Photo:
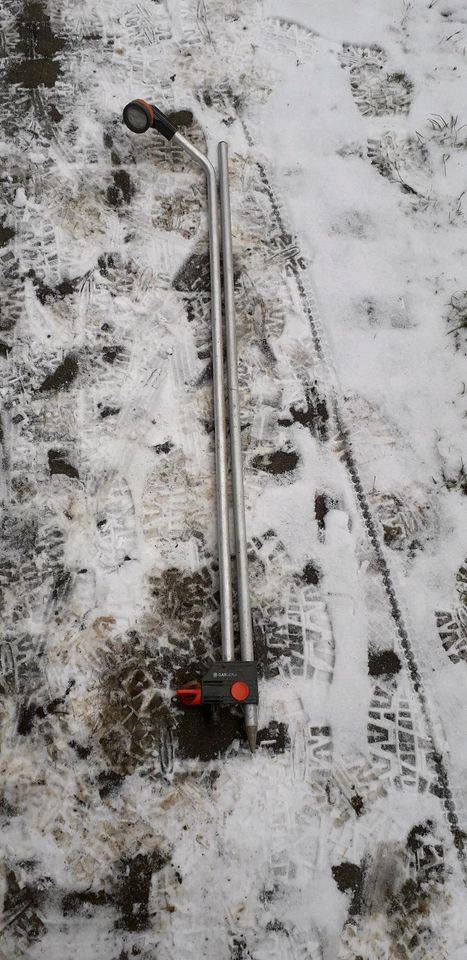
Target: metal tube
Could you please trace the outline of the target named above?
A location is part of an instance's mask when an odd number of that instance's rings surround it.
[[[218,149],[223,273],[225,322],[231,457],[232,496],[237,569],[239,621],[241,649],[241,659],[245,661],[254,661],[254,652],[248,572],[247,542],[245,518],[243,471],[239,394],[236,320],[235,311],[234,286],[228,156],[228,146],[226,142],[219,142]],[[257,706],[248,703],[245,707],[245,725],[249,743],[253,750],[256,744],[257,722]]]
[[[213,383],[217,504],[218,550],[220,592],[220,607],[222,655],[224,661],[232,661],[234,657],[234,646],[229,526],[227,450],[223,356],[222,307],[221,288],[219,227],[216,172],[209,159],[177,131],[172,138],[172,143],[178,143],[187,154],[203,168],[206,176],[208,207],[208,226],[210,257]]]

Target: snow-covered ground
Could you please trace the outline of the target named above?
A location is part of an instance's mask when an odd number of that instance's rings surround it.
[[[1,704],[2,920],[0,958],[185,960],[466,960],[465,887],[467,812],[467,603],[466,524],[467,180],[466,13],[462,0],[269,0],[7,1],[0,14],[2,43],[0,256],[4,275],[0,341],[2,415]],[[157,103],[213,160],[221,138],[230,144],[247,516],[255,635],[262,679],[259,748],[253,759],[244,744],[241,715],[209,716],[175,707],[173,689],[219,655],[207,242],[203,177],[184,155],[153,133],[134,138],[120,123],[123,105],[137,95]]]

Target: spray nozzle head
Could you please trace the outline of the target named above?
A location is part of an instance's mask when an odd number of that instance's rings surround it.
[[[123,121],[130,131],[139,134],[143,133],[151,127],[157,129],[167,140],[171,140],[177,131],[176,127],[172,124],[168,117],[156,107],[141,99],[135,99],[127,104],[123,111]]]

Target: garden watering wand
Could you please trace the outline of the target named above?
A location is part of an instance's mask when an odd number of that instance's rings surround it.
[[[177,690],[179,700],[186,706],[208,703],[225,705],[240,704],[244,706],[246,734],[251,750],[256,747],[258,689],[256,664],[254,658],[248,576],[247,545],[245,525],[241,439],[238,394],[238,380],[233,268],[227,144],[223,142],[218,145],[225,317],[231,450],[232,494],[237,566],[241,661],[234,660],[234,644],[230,555],[227,452],[223,347],[222,296],[220,259],[220,229],[218,211],[218,188],[216,172],[208,158],[185,138],[159,109],[143,100],[137,99],[127,104],[123,112],[123,121],[132,132],[140,134],[153,127],[168,140],[176,143],[204,170],[207,187],[212,336],[212,349],[218,548],[222,653],[222,662],[214,664],[199,684]]]

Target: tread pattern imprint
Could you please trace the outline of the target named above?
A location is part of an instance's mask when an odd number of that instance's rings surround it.
[[[370,491],[368,445],[411,459],[407,442],[391,421],[362,397],[341,398],[310,282],[310,257],[290,223],[270,158],[256,141],[254,116],[273,99],[283,65],[326,55],[337,75],[345,74],[353,109],[368,129],[368,164],[392,182],[396,164],[423,186],[423,148],[398,133],[372,131],[374,117],[402,123],[409,113],[414,84],[382,47],[331,42],[311,28],[226,0],[115,0],[110,4],[7,0],[2,11],[2,158],[9,171],[1,201],[0,252],[6,294],[0,319],[2,494],[0,685],[2,859],[0,957],[169,960],[343,960],[452,957],[463,865],[463,837],[442,740],[391,572],[392,559],[405,563],[437,535],[437,509],[422,483],[412,483],[408,494]],[[257,754],[252,761],[244,744],[241,713],[212,716],[177,709],[172,690],[219,655],[208,261],[203,178],[180,151],[155,137],[131,137],[120,122],[121,106],[134,95],[156,100],[200,150],[225,136],[230,142],[242,421],[253,618],[261,679],[261,720]],[[436,612],[441,647],[456,666],[465,662],[465,571],[460,568],[451,607]],[[373,318],[377,303],[361,307]]]

